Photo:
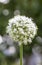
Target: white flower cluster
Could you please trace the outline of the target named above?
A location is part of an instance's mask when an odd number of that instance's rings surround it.
[[[4,42],[3,41],[1,34],[0,37],[0,44]]]
[[[19,42],[20,46],[22,42],[24,44],[26,45],[27,43],[31,43],[32,41],[32,40],[36,34],[37,32],[37,25],[36,27],[35,23],[33,23],[32,19],[24,16],[16,15],[18,16],[14,16],[11,20],[10,18],[8,25],[6,29],[6,32],[9,33],[10,37],[13,38],[14,41]]]

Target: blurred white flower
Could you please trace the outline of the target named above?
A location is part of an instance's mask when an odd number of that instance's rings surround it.
[[[39,37],[36,37],[37,42],[41,44],[42,44],[42,37],[38,36]]]
[[[4,50],[3,52],[6,56],[10,56],[16,53],[16,48],[14,46],[10,46],[10,47]]]
[[[6,49],[7,47],[6,43],[2,43],[0,46],[0,51],[2,51]]]
[[[31,43],[33,38],[34,38],[37,32],[37,28],[38,29],[36,25],[32,20],[32,19],[25,16],[16,15],[18,16],[14,16],[11,20],[10,18],[8,25],[6,29],[6,32],[9,33],[10,37],[15,41],[19,43],[19,45],[23,43],[24,44],[26,45],[28,42]],[[20,44],[20,42],[21,42],[21,43]]]
[[[8,4],[10,0],[0,0],[0,3],[7,4]]]
[[[14,15],[20,15],[20,11],[19,10],[15,10],[14,13]]]
[[[13,45],[14,42],[13,41],[9,35],[4,35],[3,37],[3,41],[5,44],[10,46]]]
[[[36,45],[34,45],[34,47],[32,49],[32,55],[31,55],[29,60],[28,65],[42,65],[41,62],[42,64],[42,59],[41,58],[42,56],[41,52],[42,50],[40,46]]]
[[[35,55],[33,54],[30,58],[28,64],[29,65],[41,65],[42,60],[41,59],[40,55]]]
[[[0,36],[0,45],[3,41],[3,39],[1,35]]]
[[[3,15],[8,16],[9,14],[9,10],[7,9],[5,9],[2,11]]]
[[[42,49],[41,51],[42,47],[37,45],[34,45],[34,47],[32,49],[33,54],[38,55],[40,55],[42,51]]]

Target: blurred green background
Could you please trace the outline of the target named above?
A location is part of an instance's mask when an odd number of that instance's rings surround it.
[[[15,16],[17,12],[17,14],[20,13],[18,14],[23,15],[33,18],[34,22],[37,24],[38,28],[38,32],[37,36],[38,36],[42,37],[42,0],[9,0],[8,4],[7,1],[5,4],[5,1],[6,0],[2,0],[4,1],[4,3],[2,2],[0,2],[0,35],[4,36],[2,35],[6,34],[6,27],[8,23],[8,20],[14,16]],[[1,52],[0,54],[0,65],[15,65],[13,62],[15,62],[13,60],[15,59],[13,55],[13,57],[8,57],[4,56]],[[32,50],[31,50],[33,45],[38,42],[34,39],[31,45],[30,44],[28,48],[28,44],[27,46],[23,46],[25,47],[24,50],[24,55],[26,55],[31,54]],[[19,56],[19,52],[18,52],[16,57],[18,58]],[[3,1],[1,0],[0,1]],[[5,59],[6,59],[6,60],[5,61]],[[11,62],[10,63],[10,61],[11,61]],[[2,63],[1,64],[1,62],[2,62]],[[9,64],[7,64],[7,63],[8,63]]]

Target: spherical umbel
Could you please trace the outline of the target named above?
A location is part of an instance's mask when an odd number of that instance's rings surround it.
[[[37,32],[37,28],[38,29],[36,25],[32,20],[32,19],[25,16],[24,16],[16,15],[18,16],[14,16],[11,20],[10,18],[8,25],[6,29],[6,31],[10,36],[13,40],[19,43],[20,46],[22,43],[26,45],[27,43],[31,43],[33,38],[34,38]]]

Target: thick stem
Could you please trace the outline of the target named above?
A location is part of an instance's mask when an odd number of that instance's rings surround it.
[[[20,48],[20,65],[23,65],[23,45],[21,43]]]

